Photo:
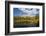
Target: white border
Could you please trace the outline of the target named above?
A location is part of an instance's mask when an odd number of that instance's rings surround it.
[[[10,4],[10,32],[15,32],[26,31],[35,31],[42,30],[42,6],[38,6],[32,5],[24,5],[14,4]],[[38,27],[33,27],[21,28],[13,28],[13,8],[39,8],[40,10],[39,16],[40,14],[39,18],[40,17],[39,21],[40,19],[39,23],[40,22],[39,24],[41,25]]]

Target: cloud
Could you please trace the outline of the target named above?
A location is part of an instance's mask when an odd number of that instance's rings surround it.
[[[36,16],[36,14],[39,14],[39,10],[38,12],[36,8],[19,8],[19,11],[20,9],[23,13],[22,16]]]

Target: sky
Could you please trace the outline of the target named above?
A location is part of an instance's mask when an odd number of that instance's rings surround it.
[[[37,8],[13,8],[13,15],[16,16],[36,16],[36,14],[39,14],[39,9]]]

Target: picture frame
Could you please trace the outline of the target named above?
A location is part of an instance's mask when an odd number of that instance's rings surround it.
[[[38,2],[19,2],[19,1],[5,1],[5,35],[17,35],[17,34],[35,34],[35,33],[44,33],[45,29],[44,29],[44,26],[45,24],[44,24],[44,17],[45,15],[44,14],[45,13],[45,7],[44,6],[45,4],[44,3],[38,3]],[[28,8],[31,8],[32,7],[32,8],[38,8],[39,7],[40,10],[40,13],[42,13],[42,14],[40,14],[41,16],[40,16],[41,17],[39,21],[41,21],[41,23],[40,23],[41,25],[38,25],[42,27],[36,29],[36,27],[34,28],[32,27],[32,28],[27,28],[27,27],[25,28],[25,27],[23,28],[23,27],[20,28],[20,27],[19,28],[15,28],[15,30],[13,30],[14,27],[10,25],[13,23],[13,20],[10,19],[14,19],[9,16],[13,15],[13,13],[10,13],[13,12],[13,9],[12,8],[19,8],[19,7],[22,8],[23,11],[23,7],[25,9],[25,6],[27,8],[28,7]],[[30,5],[28,6],[28,5]],[[41,9],[40,8],[41,7]],[[10,15],[10,14],[12,14]],[[10,21],[12,21],[10,22]],[[28,30],[28,29],[30,29]],[[34,31],[34,30],[36,30]],[[34,12],[33,13],[34,13]],[[12,16],[13,17],[13,16]],[[41,26],[42,25],[42,26]],[[16,26],[15,26],[16,27]],[[10,28],[11,27],[11,28]],[[12,27],[13,27],[13,28]],[[12,29],[11,29],[12,28]],[[30,30],[31,30],[31,31]],[[32,30],[33,30],[33,31]],[[16,31],[17,31],[17,32]]]

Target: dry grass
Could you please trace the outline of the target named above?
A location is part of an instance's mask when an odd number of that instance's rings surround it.
[[[19,16],[21,17],[17,16],[15,17],[14,18],[14,23],[17,24],[38,24],[39,20],[39,16],[32,17],[26,16],[27,17],[23,17]]]

